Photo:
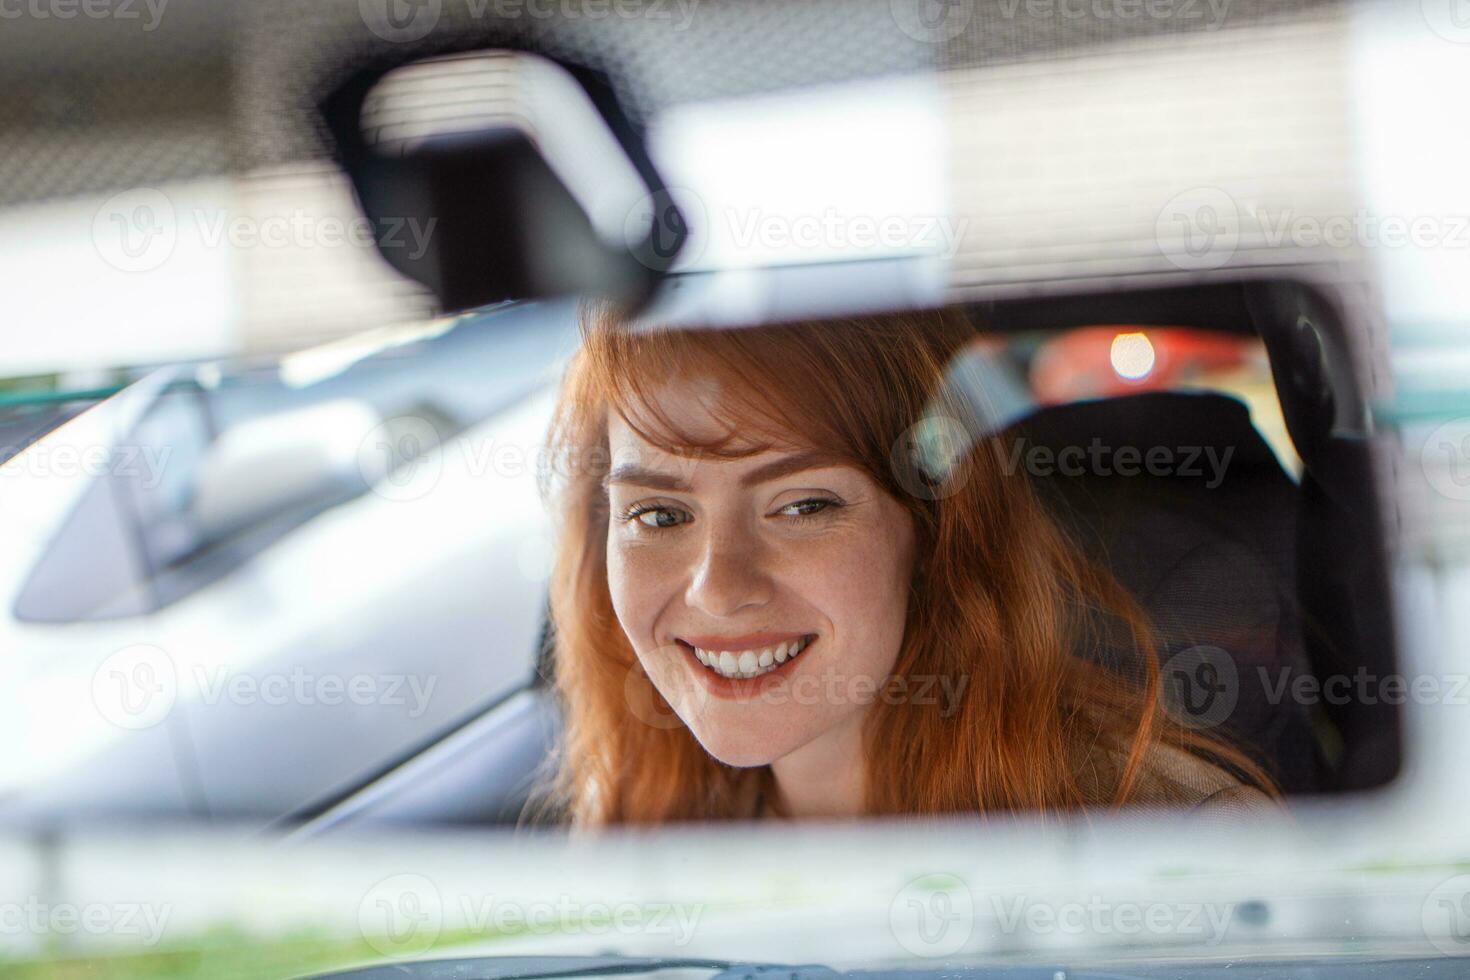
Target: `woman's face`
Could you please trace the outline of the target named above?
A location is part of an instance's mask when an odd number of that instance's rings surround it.
[[[608,476],[610,512],[607,546],[609,587],[617,617],[650,679],[709,753],[731,766],[767,765],[827,735],[850,734],[883,689],[903,640],[914,547],[912,518],[861,469],[809,450],[768,450],[740,459],[673,456],[645,442],[614,412],[608,427],[613,467]],[[697,434],[722,434],[690,384],[670,387],[659,397],[660,408]]]

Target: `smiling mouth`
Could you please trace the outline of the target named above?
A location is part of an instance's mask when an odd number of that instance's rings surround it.
[[[758,677],[779,669],[802,653],[817,637],[814,633],[791,640],[763,647],[757,647],[741,650],[711,650],[697,647],[683,640],[677,640],[679,645],[690,652],[699,662],[716,675],[730,679],[746,679]]]

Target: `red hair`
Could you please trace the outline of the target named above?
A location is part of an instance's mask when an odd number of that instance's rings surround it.
[[[944,382],[946,365],[977,337],[974,327],[956,313],[908,313],[732,330],[632,330],[609,312],[590,312],[583,317],[583,345],[568,368],[550,438],[556,483],[547,488],[557,514],[560,538],[551,587],[557,686],[566,719],[557,786],[560,801],[579,825],[752,817],[756,792],[771,785],[770,768],[734,769],[710,757],[649,683],[613,611],[606,569],[608,417],[617,411],[641,437],[669,452],[740,456],[771,447],[808,447],[839,455],[864,471],[912,515],[917,548],[905,633],[893,675],[953,678],[961,692],[957,706],[938,707],[874,700],[864,721],[867,811],[873,815],[1072,810],[1095,805],[1121,805],[1158,793],[1159,781],[1145,779],[1151,750],[1163,744],[1183,748],[1269,790],[1269,778],[1238,749],[1175,722],[1162,710],[1154,641],[1144,616],[1119,584],[1077,552],[1044,510],[1023,473],[1007,473],[1003,439],[983,432],[941,472],[900,447],[925,442],[924,419],[974,417]],[[696,440],[658,410],[652,389],[670,378],[724,382],[716,411],[731,435],[714,443]]]

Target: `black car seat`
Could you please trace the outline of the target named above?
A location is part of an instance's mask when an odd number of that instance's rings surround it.
[[[1165,695],[1176,717],[1197,727],[1215,728],[1264,764],[1286,793],[1308,793],[1321,789],[1322,760],[1309,707],[1292,701],[1290,683],[1312,670],[1302,640],[1295,567],[1297,486],[1252,424],[1246,405],[1227,395],[1150,393],[1040,408],[1006,429],[1016,460],[1045,462],[1025,469],[1056,519],[1088,555],[1112,571],[1152,619],[1159,636]],[[1067,467],[1059,466],[1060,454],[1071,446]],[[1154,450],[1152,472],[1146,462]]]

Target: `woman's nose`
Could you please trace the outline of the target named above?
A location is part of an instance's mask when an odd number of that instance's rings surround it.
[[[710,535],[704,542],[692,573],[685,599],[690,606],[714,617],[728,617],[745,609],[764,605],[771,597],[770,583],[759,544],[730,535]]]

